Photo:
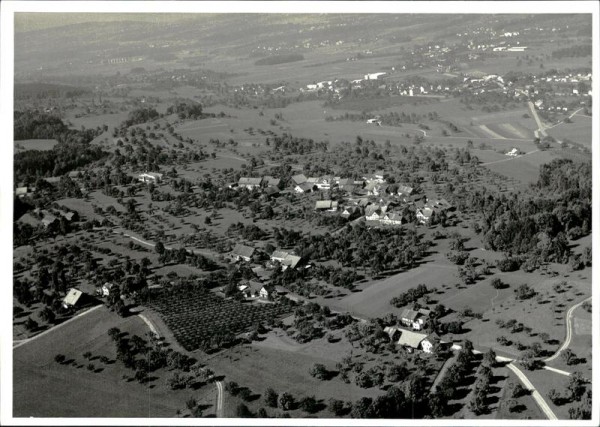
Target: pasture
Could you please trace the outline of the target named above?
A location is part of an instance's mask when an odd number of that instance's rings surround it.
[[[137,316],[122,318],[103,307],[60,327],[13,350],[14,364],[13,412],[15,417],[174,417],[178,410],[185,410],[185,402],[192,394],[204,405],[212,407],[215,393],[213,386],[206,386],[196,391],[168,389],[165,384],[166,370],[150,374],[156,378],[145,385],[123,379],[123,376],[131,376],[132,372],[115,359],[114,344],[107,335],[108,328],[117,327],[130,335],[136,334],[144,337],[148,329],[144,322]],[[64,354],[69,363],[59,364],[54,361],[54,356],[59,353]],[[86,361],[82,355],[86,350],[92,353],[91,362]],[[98,356],[105,356],[110,359],[108,365],[99,361]],[[85,369],[88,363],[94,364],[96,370]],[[206,409],[205,414],[209,415],[213,409]]]
[[[31,139],[27,140],[22,140],[14,141],[14,150],[15,154],[21,152],[28,150],[32,150],[47,151],[52,150],[55,145],[58,144],[58,141],[54,139]]]

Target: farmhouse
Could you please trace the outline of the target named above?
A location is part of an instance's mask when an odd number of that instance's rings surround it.
[[[282,261],[282,270],[285,271],[288,267],[291,268],[295,268],[301,263],[302,259],[302,258],[296,255],[290,254]]]
[[[247,261],[245,262],[250,262],[255,250],[255,248],[241,244],[237,244],[234,248],[232,252],[232,258],[237,261],[242,260]]]
[[[265,176],[264,175],[262,184],[268,187],[278,187],[280,183],[281,179],[270,176]]]
[[[385,72],[379,72],[377,73],[373,73],[367,74],[364,76],[364,80],[379,80],[383,78],[387,73]]]
[[[148,183],[158,183],[162,182],[163,177],[163,173],[150,172],[148,173],[143,173],[138,176],[138,180],[141,182]]]
[[[305,182],[302,183],[295,186],[294,191],[298,193],[304,193],[311,192],[313,189],[313,184],[310,183],[305,181]]]
[[[412,194],[414,189],[412,187],[404,185],[400,185],[398,188],[398,195],[410,196]]]
[[[46,227],[50,226],[53,223],[59,219],[54,215],[50,213],[46,212],[42,215],[44,215],[41,221],[45,228]]]
[[[288,268],[295,268],[302,262],[302,258],[292,253],[287,253],[289,252],[277,250],[272,253],[270,259],[272,262],[276,262],[280,263],[282,267],[282,271],[284,271]]]
[[[421,349],[421,345],[422,341],[428,337],[427,335],[406,330],[401,330],[401,335],[397,343],[397,345],[407,348],[411,352],[414,350]]]
[[[359,210],[358,207],[352,206],[348,206],[347,208],[346,206],[340,216],[345,219],[348,219],[353,215]]]
[[[337,211],[338,207],[338,201],[326,200],[318,200],[320,201],[316,201],[315,208],[315,210],[320,211],[326,211],[333,212]]]
[[[294,183],[298,185],[308,181],[305,175],[303,174],[297,174],[299,175],[295,175],[291,178]]]
[[[380,220],[382,224],[391,225],[402,225],[404,220],[404,217],[399,213],[393,212],[391,213],[385,213],[385,214],[381,220]]]
[[[15,196],[22,198],[27,195],[32,194],[33,192],[31,188],[26,186],[24,187],[17,187],[15,191]]]
[[[263,180],[263,178],[241,177],[240,178],[237,185],[240,187],[245,187],[249,190],[260,187]]]
[[[107,297],[112,293],[118,289],[118,286],[113,283],[107,282],[102,286],[101,290],[101,294],[103,297]]]
[[[384,332],[389,336],[391,342],[396,341],[398,340],[401,334],[401,329],[394,327],[388,326],[384,328]]]
[[[405,326],[410,327],[416,330],[421,330],[425,326],[426,320],[424,315],[418,311],[413,310],[409,309],[404,309],[401,314],[400,319],[401,323]]]
[[[368,119],[366,123],[369,124],[374,124],[378,126],[381,126],[381,122],[380,119],[376,118],[371,118],[373,119]]]
[[[416,211],[416,217],[418,221],[422,224],[426,224],[430,222],[433,216],[434,212],[432,208],[430,207],[425,207]]]
[[[378,204],[372,204],[374,205],[369,205],[365,210],[365,219],[369,221],[378,221],[382,219],[384,215],[384,212]]]
[[[519,150],[516,148],[511,148],[513,149],[506,153],[507,156],[510,156],[515,157],[519,155]]]
[[[435,348],[439,345],[441,341],[439,336],[434,332],[433,332],[424,339],[422,340],[421,345],[422,350],[426,353],[430,353],[434,352]]]
[[[82,302],[82,296],[84,295],[83,292],[75,288],[71,288],[67,294],[64,298],[62,304],[65,309],[69,309],[70,308],[75,307]]]
[[[270,258],[272,262],[277,262],[281,263],[289,254],[290,253],[283,251],[277,250],[272,253]]]

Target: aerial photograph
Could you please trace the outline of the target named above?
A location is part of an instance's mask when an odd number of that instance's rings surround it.
[[[292,418],[315,425],[328,419],[341,424],[376,419],[463,421],[561,421],[566,424],[595,417],[592,410],[592,125],[593,56],[597,53],[591,13],[385,13],[310,13],[301,13],[14,13],[14,69],[12,177],[12,262],[12,323],[2,330],[12,337],[12,418],[17,419],[100,418],[184,419],[221,418],[240,426],[245,419]]]

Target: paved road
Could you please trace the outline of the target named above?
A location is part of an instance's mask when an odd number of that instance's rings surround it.
[[[534,118],[537,124],[538,128],[538,132],[543,136],[547,136],[544,126],[541,121],[538,115],[534,105],[533,102],[529,101],[528,104]]]
[[[541,395],[529,380],[523,372],[512,363],[508,363],[507,367],[516,374],[520,381],[523,383],[524,387],[530,390],[532,396],[540,408],[542,410],[549,420],[556,420],[558,419],[552,410],[544,399]]]
[[[540,408],[544,413],[548,419],[552,420],[556,420],[558,419],[543,397],[537,390],[529,380],[525,374],[516,366],[512,362],[515,360],[505,357],[501,356],[497,356],[495,360],[502,362],[509,362],[506,366],[517,376],[525,388],[530,391],[532,396]],[[473,353],[478,354],[482,352],[478,350],[473,350]]]
[[[214,381],[217,389],[216,418],[223,418],[224,396],[224,392],[223,385],[221,381]],[[160,334],[152,322],[146,317],[142,313],[138,314],[138,315],[155,335],[160,339]]]
[[[564,342],[562,346],[558,349],[556,353],[550,357],[544,360],[545,363],[552,361],[558,357],[562,351],[564,351],[570,344],[572,337],[572,319],[574,311],[585,302],[591,300],[591,297],[586,298],[586,299],[571,307],[566,314],[566,337]]]

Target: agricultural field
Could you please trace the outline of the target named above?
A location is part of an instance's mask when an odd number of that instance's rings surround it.
[[[169,390],[164,382],[168,371],[157,371],[149,383],[141,384],[129,377],[132,372],[115,359],[114,345],[107,334],[109,328],[116,327],[129,336],[147,336],[148,326],[137,316],[122,318],[102,306],[78,320],[54,329],[43,336],[14,348],[14,360],[15,394],[13,411],[16,417],[46,417],[51,410],[54,417],[175,417],[178,410],[185,412],[185,402],[191,393],[185,390],[177,391]],[[214,413],[214,388],[205,386],[193,393],[206,409],[206,414]],[[63,354],[66,362],[58,363],[54,361],[55,354]],[[98,395],[103,395],[103,405],[98,404]],[[105,362],[99,361],[102,356],[109,359]],[[91,352],[89,359],[81,355]]]
[[[591,96],[591,25],[578,15],[267,15],[159,16],[153,21],[134,14],[126,24],[117,18],[86,22],[16,33],[15,81],[21,85],[15,102],[14,181],[28,190],[14,191],[13,296],[14,416],[19,417],[132,417],[313,418],[491,420],[589,419],[588,379],[592,377],[592,235]],[[549,137],[536,138],[535,107],[544,118]],[[497,43],[526,46],[523,52],[493,51]]]

